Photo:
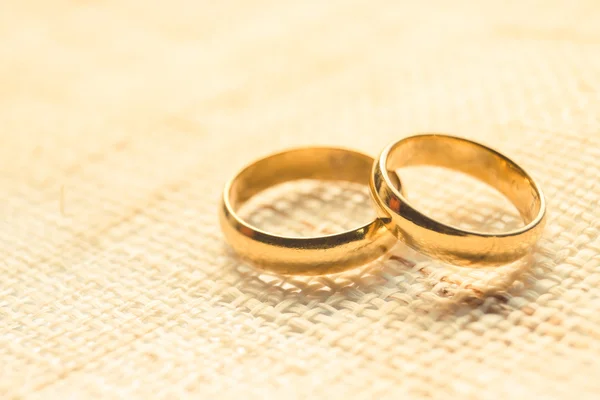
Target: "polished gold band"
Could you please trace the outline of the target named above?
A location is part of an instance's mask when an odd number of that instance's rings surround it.
[[[331,235],[311,238],[287,237],[270,234],[248,224],[236,214],[236,210],[245,202],[260,191],[281,183],[301,179],[314,179],[330,181],[348,181],[368,185],[374,161],[371,157],[355,151],[335,148],[302,148],[276,154],[255,162],[244,169],[226,185],[220,210],[220,223],[226,239],[237,253],[257,266],[267,270],[283,274],[317,275],[335,273],[364,264],[379,257],[388,251],[395,243],[397,239],[386,229],[381,221],[377,219],[353,230]]]
[[[483,145],[464,139],[438,134],[425,134],[406,138],[388,146],[383,152],[373,168],[370,187],[380,217],[391,232],[409,246],[421,252],[451,264],[467,266],[480,266],[506,264],[525,256],[541,235],[545,220],[545,199],[537,183],[516,163],[499,153]],[[501,233],[488,233],[464,230],[444,224],[425,215],[412,206],[395,186],[395,177],[389,173],[401,167],[427,165],[445,167],[468,174],[496,188],[515,205],[526,225],[519,229]]]

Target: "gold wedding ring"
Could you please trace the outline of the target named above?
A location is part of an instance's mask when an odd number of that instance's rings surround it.
[[[254,195],[270,187],[284,182],[302,179],[315,179],[329,181],[348,181],[368,185],[374,161],[371,157],[355,151],[335,148],[302,148],[279,153],[259,160],[245,168],[226,185],[220,209],[220,223],[226,239],[237,253],[257,266],[270,271],[285,274],[316,275],[340,272],[372,261],[384,254],[394,245],[397,239],[387,230],[381,220],[377,219],[355,229],[340,233],[317,237],[287,237],[271,234],[255,227],[244,221],[236,214],[236,210]],[[398,185],[392,174],[389,183]]]
[[[430,256],[455,265],[472,266],[500,265],[512,262],[525,256],[541,235],[545,220],[545,201],[540,187],[522,168],[505,156],[483,145],[457,137],[435,134],[425,134],[406,138],[388,146],[374,165],[370,183],[371,193],[381,219],[394,235],[411,247]],[[396,187],[396,178],[389,173],[403,167],[421,165],[439,166],[465,173],[486,183],[500,191],[515,205],[526,225],[519,229],[501,233],[489,233],[465,230],[442,223],[417,210]]]
[[[285,274],[316,275],[340,272],[376,259],[388,251],[394,244],[397,238],[416,250],[448,263],[465,266],[485,266],[506,264],[524,257],[541,236],[545,221],[545,201],[540,187],[522,168],[505,156],[485,146],[465,139],[439,134],[424,134],[405,138],[387,147],[377,161],[359,152],[336,148],[302,148],[279,153],[259,160],[245,168],[226,185],[220,209],[220,223],[226,239],[237,253],[257,266],[270,271]],[[256,228],[240,218],[236,212],[245,202],[258,193],[274,185],[300,179],[316,179],[328,181],[347,181],[369,185],[379,218],[355,229],[336,234],[308,238],[279,236]],[[444,167],[468,174],[496,188],[514,204],[526,225],[508,232],[496,233],[465,230],[438,221],[417,210],[404,196],[402,184],[394,171],[403,167],[422,165]]]

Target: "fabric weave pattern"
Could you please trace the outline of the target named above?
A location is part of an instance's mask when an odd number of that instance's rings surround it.
[[[600,154],[600,5],[595,1],[451,1],[404,2],[231,0],[216,2],[169,1],[46,2],[35,0],[3,3],[0,18],[0,284],[0,398],[340,398],[593,399],[600,394]],[[476,270],[440,265],[401,246],[382,261],[340,275],[310,278],[270,276],[241,263],[224,244],[217,222],[217,207],[223,184],[244,164],[272,152],[300,145],[350,146],[375,156],[387,143],[416,132],[444,132],[474,139],[504,152],[539,180],[549,203],[547,230],[530,260],[497,269]],[[266,229],[301,234],[336,231],[362,223],[372,212],[363,187],[302,183],[272,190],[248,206],[247,215]],[[455,174],[433,171],[406,174],[408,195],[437,216],[468,226],[503,230],[516,223],[498,194]]]

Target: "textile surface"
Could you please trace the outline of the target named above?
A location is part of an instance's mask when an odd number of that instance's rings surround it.
[[[598,398],[600,391],[600,5],[597,0],[565,1],[274,1],[25,1],[0,2],[0,398],[8,398],[465,398],[469,399]],[[217,221],[217,208],[223,184],[243,165],[271,152],[302,145],[332,145],[355,148],[375,156],[386,144],[416,132],[444,132],[474,139],[502,151],[530,172],[545,190],[549,209],[546,233],[529,259],[496,269],[457,268],[424,258],[401,245],[378,262],[339,275],[309,278],[276,276],[259,272],[238,259],[223,241]],[[258,226],[283,233],[314,234],[358,226],[373,215],[363,186],[302,182],[271,189],[242,210]],[[436,217],[461,226],[503,231],[520,223],[501,195],[454,172],[425,169],[400,172],[410,199]]]

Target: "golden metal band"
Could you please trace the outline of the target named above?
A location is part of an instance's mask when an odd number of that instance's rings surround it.
[[[272,155],[255,162],[244,169],[226,185],[220,210],[220,223],[226,239],[237,253],[257,266],[267,270],[283,274],[317,275],[335,273],[370,262],[387,252],[396,243],[396,238],[386,229],[381,221],[377,219],[353,230],[336,234],[311,238],[285,237],[271,234],[252,226],[243,220],[236,214],[236,210],[245,202],[257,193],[280,183],[301,179],[314,179],[330,181],[348,181],[368,185],[374,161],[371,157],[355,151],[335,148],[301,148]]]
[[[448,263],[466,266],[478,266],[506,264],[525,256],[541,235],[545,220],[545,199],[537,183],[517,164],[503,155],[483,145],[464,139],[438,134],[425,134],[406,138],[389,146],[383,151],[372,172],[370,187],[380,217],[393,234],[412,248]],[[444,224],[425,215],[412,206],[397,187],[389,172],[402,167],[425,165],[445,167],[468,174],[496,188],[515,205],[526,225],[519,229],[501,233],[488,233],[464,230]]]

